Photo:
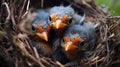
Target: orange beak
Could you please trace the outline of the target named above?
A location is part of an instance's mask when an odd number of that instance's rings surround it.
[[[63,23],[62,22],[61,20],[57,20],[57,21],[52,23],[52,26],[56,28],[56,29],[63,28],[67,25]]]
[[[48,37],[47,32],[43,32],[41,33],[36,33],[37,37],[38,36],[42,39],[46,41],[48,41]]]
[[[65,51],[76,51],[77,48],[78,50],[78,46],[75,45],[71,42],[67,42],[65,45]]]

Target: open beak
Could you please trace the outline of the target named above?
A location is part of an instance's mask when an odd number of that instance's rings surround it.
[[[57,21],[52,23],[53,27],[57,28],[56,29],[62,28],[67,25],[63,23],[62,22],[61,20],[57,20]]]
[[[73,51],[79,48],[71,42],[67,42],[65,45],[65,51]]]
[[[42,39],[46,41],[48,41],[48,37],[47,32],[43,32],[41,33],[36,33],[37,37],[38,36]]]

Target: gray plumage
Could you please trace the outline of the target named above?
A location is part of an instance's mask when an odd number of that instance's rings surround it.
[[[76,14],[75,13],[73,17],[75,20],[75,24],[78,24],[83,25],[85,18],[85,13],[83,16]]]
[[[35,14],[34,18],[35,18],[33,22],[33,27],[35,25],[39,25],[43,27],[44,28],[45,28],[49,25],[48,20],[49,15],[47,11],[46,13],[44,10],[39,10],[35,12]]]
[[[87,22],[86,24],[85,22],[83,26],[87,29],[87,33],[89,34],[89,44],[92,45],[88,47],[91,49],[93,49],[95,45],[96,41],[96,36],[95,27],[93,23],[91,22]]]
[[[65,35],[66,37],[66,35],[70,37],[70,39],[72,39],[78,36],[81,36],[83,38],[87,38],[88,40],[88,34],[86,28],[82,27],[84,26],[79,25],[75,25],[71,27],[66,31]]]
[[[52,14],[56,14],[59,18],[60,19],[65,15],[66,15],[70,18],[73,18],[74,22],[71,23],[71,25],[78,24],[82,25],[85,18],[85,14],[82,16],[76,13],[75,13],[74,9],[70,6],[65,6],[67,7],[61,6],[54,6],[56,7],[51,8],[49,12],[50,16]]]
[[[94,49],[93,48],[95,45],[96,39],[96,35],[95,31],[94,24],[90,22],[86,22],[88,23],[84,23],[83,25],[74,25],[67,30],[64,36],[69,36],[70,40],[71,39],[78,37],[79,37],[83,38],[86,42],[87,41],[89,45],[89,49],[88,50]]]
[[[55,14],[60,17],[65,16],[63,15],[73,16],[74,14],[74,9],[70,6],[65,6],[67,7],[61,6],[56,6],[52,8],[51,8],[49,12],[50,14],[50,15],[54,13]]]

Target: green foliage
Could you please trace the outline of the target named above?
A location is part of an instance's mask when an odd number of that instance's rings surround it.
[[[106,10],[107,8],[109,12],[113,15],[120,15],[120,0],[94,0],[96,4],[96,5],[100,6],[104,5],[106,8]]]
[[[109,5],[111,1],[112,0],[94,0],[96,4],[100,6],[101,5],[109,6]]]

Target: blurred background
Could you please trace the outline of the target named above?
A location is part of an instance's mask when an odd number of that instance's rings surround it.
[[[106,12],[108,12],[113,15],[116,16],[120,15],[120,0],[94,0],[97,6],[101,8]]]

